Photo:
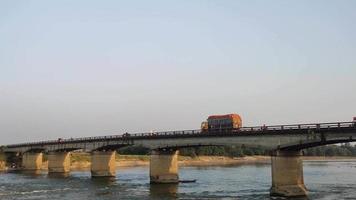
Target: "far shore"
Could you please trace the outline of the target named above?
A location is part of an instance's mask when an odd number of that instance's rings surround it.
[[[183,156],[179,156],[179,160],[178,163],[180,167],[198,167],[221,166],[228,166],[245,165],[266,164],[270,164],[271,160],[270,156],[249,156],[230,158],[232,157],[218,156],[201,156],[193,157]],[[119,168],[136,167],[140,166],[147,167],[149,166],[149,155],[118,155],[116,158],[116,166]],[[89,154],[81,153],[73,153],[71,161],[71,171],[79,170],[81,171],[86,170],[90,170],[91,165],[90,158]],[[348,157],[338,156],[332,157],[310,156],[305,156],[301,158],[306,162],[356,162],[356,157]],[[48,169],[48,162],[44,160],[42,167],[43,171],[44,170]],[[0,171],[6,169],[4,161],[0,161]]]
[[[271,160],[270,156],[249,156],[232,158],[223,156],[204,156],[194,157],[180,156],[178,164],[182,167],[195,167],[224,166],[228,166],[250,164],[270,164]],[[149,166],[149,156],[121,155],[117,157],[116,163],[117,167],[130,167],[145,166]],[[307,162],[315,162],[320,161],[324,162],[335,161],[343,162],[348,161],[356,162],[356,157],[343,157],[339,156],[335,157],[327,157],[309,156],[307,157],[303,157],[303,160]],[[71,167],[72,170],[90,170],[90,161],[73,161]],[[43,167],[46,168],[46,166]]]

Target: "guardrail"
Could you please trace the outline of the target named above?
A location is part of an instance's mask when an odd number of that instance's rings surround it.
[[[345,128],[356,127],[356,122],[336,122],[332,123],[320,123],[302,124],[282,125],[262,126],[244,127],[237,129],[217,129],[211,130],[207,132],[203,132],[200,130],[190,130],[176,131],[154,132],[139,133],[129,134],[127,133],[119,135],[99,136],[78,138],[60,139],[35,142],[23,143],[18,144],[6,145],[7,148],[11,148],[31,146],[37,146],[55,144],[75,143],[84,142],[91,142],[113,140],[137,139],[141,138],[163,136],[171,136],[198,135],[202,135],[212,133],[226,133],[237,134],[256,133],[260,134],[264,132],[275,131],[300,130],[316,130],[336,128]]]

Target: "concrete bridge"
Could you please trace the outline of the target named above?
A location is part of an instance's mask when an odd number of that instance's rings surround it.
[[[151,183],[179,183],[178,168],[178,152],[181,148],[201,146],[223,146],[240,145],[262,147],[271,150],[272,176],[272,186],[270,191],[271,195],[284,196],[303,196],[307,195],[307,191],[304,185],[303,174],[302,149],[330,144],[352,142],[356,141],[356,122],[337,122],[335,123],[302,124],[270,126],[244,127],[237,130],[232,130],[224,129],[206,132],[202,132],[198,130],[177,131],[150,133],[129,134],[69,139],[62,139],[9,145],[1,147],[1,152],[9,158],[13,155],[23,158],[21,166],[23,170],[39,170],[41,165],[43,153],[48,153],[48,169],[49,173],[68,173],[70,169],[70,152],[76,150],[91,152],[91,172],[93,177],[102,176],[115,176],[115,155],[117,149],[127,146],[141,146],[150,148],[152,151],[150,158],[150,179]]]

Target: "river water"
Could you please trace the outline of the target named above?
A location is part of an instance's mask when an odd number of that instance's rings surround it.
[[[271,174],[270,164],[264,164],[252,165],[240,165],[225,167],[180,167],[180,179],[197,179],[196,183],[184,183],[169,185],[150,185],[148,167],[119,168],[116,177],[111,179],[92,179],[89,172],[73,172],[67,177],[57,177],[49,176],[45,171],[37,175],[17,172],[5,173],[0,174],[0,200],[56,200],[60,199],[77,200],[84,199],[88,200],[141,199],[240,199],[277,199],[269,197],[269,189],[271,185]],[[309,191],[309,195],[308,199],[323,200],[346,199],[356,199],[356,161],[344,162],[309,161],[304,163],[304,181]]]

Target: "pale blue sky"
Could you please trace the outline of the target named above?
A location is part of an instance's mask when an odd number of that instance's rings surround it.
[[[66,137],[74,137],[115,134],[155,130],[198,129],[201,121],[211,114],[238,113],[242,115],[245,125],[277,124],[287,123],[349,121],[356,115],[356,36],[356,1],[311,1],[307,0],[253,1],[91,1],[8,1],[0,0],[0,144]]]

